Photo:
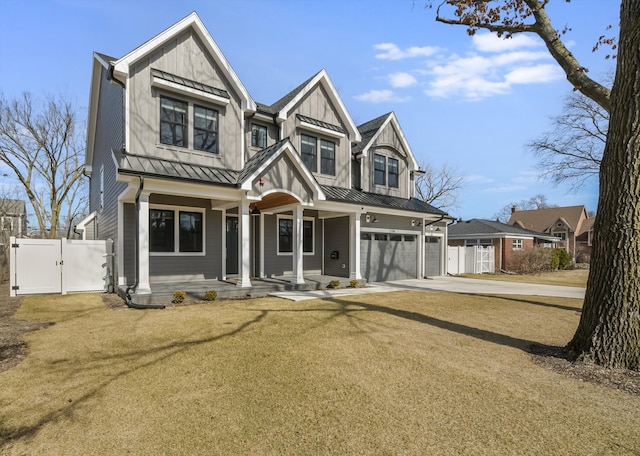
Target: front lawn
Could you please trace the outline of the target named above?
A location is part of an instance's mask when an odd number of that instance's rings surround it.
[[[582,287],[586,287],[589,271],[588,269],[575,269],[573,270],[564,270],[532,274],[507,274],[503,273],[491,274],[462,274],[461,277],[491,280],[507,281],[529,283],[533,283],[553,285]]]
[[[25,298],[16,318],[56,324],[26,335],[30,352],[24,361],[0,375],[0,454],[254,455],[443,454],[637,454],[640,449],[640,397],[562,375],[535,364],[529,350],[532,343],[551,346],[564,345],[577,326],[581,301],[575,299],[511,296],[502,298],[445,293],[395,292],[296,303],[274,298],[222,302],[144,311],[106,308],[98,295],[38,296]]]

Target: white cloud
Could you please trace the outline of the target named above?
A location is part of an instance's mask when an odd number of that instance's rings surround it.
[[[408,98],[399,97],[391,90],[386,89],[382,90],[377,90],[373,89],[361,95],[353,96],[356,100],[374,103],[389,102],[403,102],[408,100]]]
[[[542,41],[527,35],[522,34],[514,35],[510,38],[501,38],[492,33],[483,33],[473,35],[472,40],[473,46],[478,50],[482,52],[501,52],[524,48],[539,47],[543,45]]]
[[[563,78],[564,74],[558,66],[553,64],[541,64],[537,65],[517,68],[505,75],[505,80],[511,84],[524,84],[548,82]]]
[[[374,45],[374,49],[384,51],[375,55],[376,59],[389,60],[399,60],[408,58],[423,57],[428,57],[434,55],[439,51],[439,47],[427,46],[421,47],[413,46],[403,50],[394,43],[382,43]]]
[[[417,84],[417,79],[409,73],[403,72],[397,72],[399,73],[394,73],[389,76],[390,83],[392,87],[397,88],[409,87]]]

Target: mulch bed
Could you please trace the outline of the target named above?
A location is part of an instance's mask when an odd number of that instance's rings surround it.
[[[632,395],[640,395],[640,372],[636,371],[605,369],[592,363],[571,361],[563,347],[553,347],[538,345],[532,345],[529,350],[532,361],[536,364],[572,378],[601,385],[607,387],[621,390]],[[13,318],[24,297],[9,297],[9,283],[0,284],[0,372],[8,370],[21,362],[28,353],[28,346],[21,336],[25,333],[48,327],[54,323],[24,321]],[[102,298],[106,307],[113,309],[126,309],[123,299],[114,294],[103,294]]]

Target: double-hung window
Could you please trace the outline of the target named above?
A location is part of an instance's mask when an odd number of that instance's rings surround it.
[[[188,147],[187,132],[188,124],[187,119],[188,105],[186,102],[162,96],[160,99],[160,142],[164,144],[183,147]]]
[[[512,242],[512,249],[515,250],[522,250],[523,248],[523,240],[521,239],[513,239]]]
[[[218,111],[216,110],[196,105],[194,105],[194,149],[201,150],[213,153],[218,153]]]
[[[399,188],[399,181],[398,176],[399,172],[398,165],[398,160],[393,158],[388,158],[388,186],[390,187]]]
[[[204,253],[204,211],[157,208],[153,208],[149,210],[149,248],[151,253]]]
[[[252,124],[251,127],[251,147],[265,148],[267,144],[267,127],[262,125]]]
[[[321,157],[321,173],[323,174],[335,176],[336,172],[335,163],[335,143],[323,139],[320,141]]]
[[[301,155],[303,162],[308,169],[312,172],[317,172],[317,140],[315,137],[303,134],[301,136]]]
[[[277,251],[279,255],[283,255],[292,254],[294,247],[294,221],[292,217],[288,216],[278,216],[278,244]],[[311,218],[304,218],[303,221],[302,239],[303,243],[303,253],[312,255],[314,252],[314,220]]]
[[[375,153],[374,158],[374,185],[386,185],[386,157]]]

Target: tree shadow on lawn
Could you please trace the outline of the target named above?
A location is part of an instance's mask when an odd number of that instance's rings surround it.
[[[104,357],[101,361],[111,358],[117,358],[121,360],[134,359],[149,355],[159,354],[159,356],[149,361],[138,364],[111,375],[105,380],[94,386],[90,391],[75,399],[68,399],[68,405],[60,408],[44,415],[35,424],[12,429],[8,428],[2,416],[0,414],[0,451],[13,440],[28,438],[35,436],[44,425],[62,418],[71,418],[75,410],[112,383],[120,378],[173,357],[195,346],[217,341],[233,336],[260,322],[269,314],[261,309],[256,317],[243,323],[236,328],[216,336],[195,340],[173,343],[152,348],[129,353],[125,355],[114,355],[110,357]]]

